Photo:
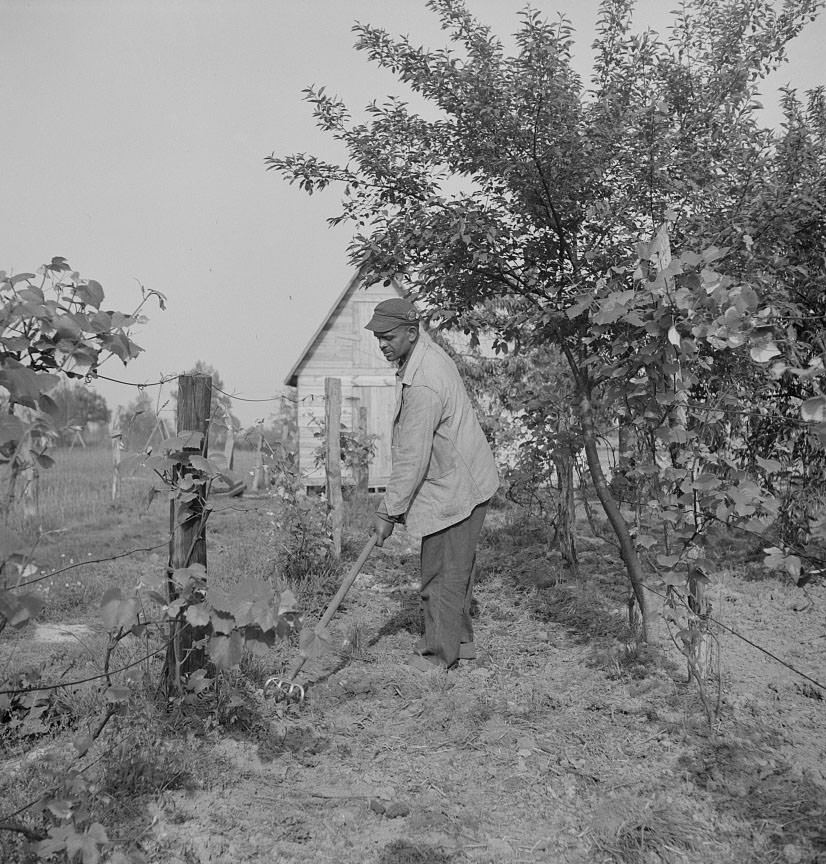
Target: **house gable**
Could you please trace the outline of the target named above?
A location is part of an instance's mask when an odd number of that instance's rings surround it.
[[[396,279],[387,286],[380,282],[364,287],[362,281],[362,272],[358,271],[350,280],[317,329],[285,378],[287,386],[298,386],[299,378],[305,374],[320,374],[337,375],[368,374],[369,370],[383,366],[374,355],[374,336],[363,329],[370,317],[373,308],[380,300],[405,295]]]

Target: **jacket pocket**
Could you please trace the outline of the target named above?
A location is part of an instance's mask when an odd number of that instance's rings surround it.
[[[427,471],[425,476],[426,480],[438,480],[444,477],[456,468],[456,460],[452,446],[446,438],[437,433],[434,439]]]

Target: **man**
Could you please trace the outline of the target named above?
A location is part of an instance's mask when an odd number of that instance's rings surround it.
[[[421,598],[425,634],[411,663],[420,668],[453,667],[459,659],[472,659],[475,655],[470,610],[474,577],[475,551],[489,501],[499,485],[494,459],[453,360],[421,329],[417,312],[409,299],[395,298],[379,302],[366,328],[374,332],[385,359],[398,364],[392,443],[392,467],[386,493],[376,513],[374,531],[380,547],[398,523],[403,523],[411,535],[421,538]]]

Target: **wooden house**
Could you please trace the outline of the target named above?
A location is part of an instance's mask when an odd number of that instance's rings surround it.
[[[381,355],[373,332],[364,329],[376,304],[382,300],[404,295],[397,283],[364,285],[359,272],[350,281],[317,330],[285,379],[287,385],[297,388],[299,470],[306,487],[325,486],[324,470],[318,464],[325,409],[324,396],[326,377],[340,378],[342,391],[341,425],[354,432],[359,426],[359,408],[366,408],[366,432],[375,436],[375,453],[369,466],[368,489],[383,492],[390,475],[392,414],[395,403],[395,368]],[[344,472],[344,483],[353,482],[353,477]]]

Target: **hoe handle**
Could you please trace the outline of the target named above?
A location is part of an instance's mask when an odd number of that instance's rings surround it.
[[[362,568],[374,547],[377,539],[375,535],[371,535],[362,550],[358,558],[341,584],[336,594],[330,602],[321,619],[314,629],[318,632],[323,630],[328,625]],[[288,677],[291,681],[295,679],[305,664],[307,657],[300,654],[293,663],[288,672]]]
[[[317,626],[317,630],[325,628],[332,618],[360,572],[376,543],[376,535],[372,534],[363,548],[358,558],[351,568],[346,577],[341,584],[336,594],[332,599]]]

